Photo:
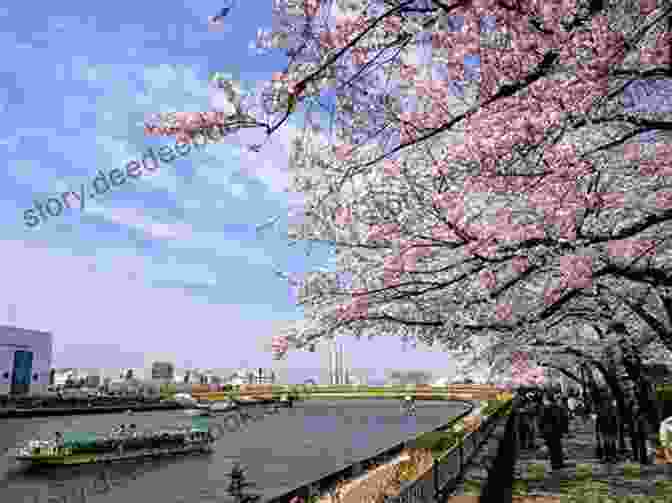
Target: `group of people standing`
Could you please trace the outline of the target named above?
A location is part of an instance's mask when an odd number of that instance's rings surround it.
[[[564,461],[562,445],[562,437],[569,432],[570,419],[576,409],[576,398],[572,403],[572,409],[569,405],[557,400],[555,395],[549,392],[530,392],[524,395],[523,403],[519,412],[519,436],[521,449],[532,449],[536,447],[536,436],[542,436],[550,454],[552,468],[556,470],[564,467]]]
[[[542,437],[549,452],[552,468],[556,470],[564,467],[564,456],[562,444],[563,437],[569,433],[570,422],[575,419],[579,419],[585,424],[590,418],[593,422],[595,430],[596,454],[603,462],[615,462],[618,457],[618,444],[619,434],[628,430],[630,439],[632,457],[637,463],[648,464],[651,451],[649,443],[650,428],[645,412],[634,401],[629,410],[632,414],[632,421],[623,422],[616,401],[605,396],[596,404],[574,392],[564,394],[538,389],[522,394],[523,402],[519,411],[519,438],[521,450],[537,448],[536,438]]]

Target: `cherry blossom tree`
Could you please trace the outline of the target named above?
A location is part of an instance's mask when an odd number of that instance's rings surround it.
[[[309,117],[325,94],[335,95],[330,135],[314,123],[307,125],[291,160],[293,190],[305,196],[302,221],[290,229],[289,239],[329,243],[335,246],[337,269],[353,276],[349,288],[340,287],[326,274],[307,275],[299,302],[305,306],[306,318],[286,335],[295,347],[304,347],[336,332],[363,335],[377,333],[442,341],[452,350],[465,346],[473,333],[506,327],[510,334],[554,315],[566,305],[609,289],[608,281],[633,275],[633,262],[648,254],[662,259],[646,271],[666,282],[665,257],[658,257],[668,244],[672,197],[666,179],[672,167],[672,149],[661,141],[642,148],[638,138],[643,133],[665,133],[672,128],[667,114],[631,109],[637,83],[671,77],[668,24],[672,9],[668,2],[621,2],[605,6],[591,2],[390,0],[365,2],[285,0],[275,2],[276,27],[259,33],[258,46],[285,48],[291,63],[253,94],[244,96],[236,82],[219,79],[213,86],[219,109],[201,114],[180,114],[169,123],[160,114],[146,133],[174,135],[181,141],[190,141],[214,124],[231,137],[246,128],[263,128],[269,137],[301,107]],[[650,95],[669,96],[660,84]]]

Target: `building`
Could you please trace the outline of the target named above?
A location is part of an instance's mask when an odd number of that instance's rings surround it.
[[[251,384],[275,384],[275,374],[272,369],[268,369],[258,368],[253,375],[251,380]]]
[[[349,384],[348,373],[345,367],[344,360],[344,352],[342,343],[337,343],[334,341],[329,341],[328,352],[329,350],[329,384],[334,385],[338,385]]]
[[[53,337],[51,333],[8,326],[0,326],[0,395],[43,393],[47,391],[52,361],[52,351]]]
[[[235,372],[225,380],[225,384],[237,385],[248,384],[247,377],[244,372],[239,370]]]
[[[168,380],[172,381],[175,376],[175,369],[173,364],[169,362],[156,361],[152,363],[152,379],[163,380]]]

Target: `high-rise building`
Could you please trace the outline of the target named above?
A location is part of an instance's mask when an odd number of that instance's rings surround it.
[[[275,383],[275,373],[272,369],[268,369],[258,368],[256,372],[251,379],[251,383],[258,384],[271,384]]]
[[[25,394],[45,392],[49,384],[49,376],[52,360],[52,351],[53,337],[51,333],[8,326],[0,326],[0,394]]]
[[[344,363],[344,352],[342,343],[337,343],[334,341],[329,341],[329,383],[333,385],[347,384],[348,380]]]

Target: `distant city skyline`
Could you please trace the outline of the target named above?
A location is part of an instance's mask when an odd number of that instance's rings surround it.
[[[146,369],[150,374],[153,361],[168,361],[174,364],[176,373],[186,369],[220,369],[231,373],[241,368],[268,368],[274,370],[280,379],[287,379],[292,383],[298,383],[308,379],[314,379],[322,383],[329,383],[329,354],[327,349],[328,341],[323,341],[318,344],[314,353],[303,351],[290,351],[286,360],[274,361],[269,353],[270,337],[257,337],[256,347],[248,342],[244,347],[249,348],[249,352],[238,352],[214,351],[200,355],[201,349],[200,344],[186,343],[183,351],[133,351],[114,344],[63,344],[58,332],[54,331],[54,358],[52,364],[54,368],[76,367],[121,369],[125,368]],[[357,377],[368,376],[369,380],[385,380],[393,370],[406,371],[424,370],[438,377],[448,377],[455,374],[455,367],[450,354],[418,344],[418,349],[408,349],[404,352],[400,339],[381,336],[368,341],[345,336],[337,339],[344,347],[344,364]],[[166,341],[165,346],[179,348],[181,341]],[[139,349],[146,345],[139,337],[136,343]],[[270,324],[276,329],[287,321]],[[376,367],[371,364],[379,362],[380,366]]]

